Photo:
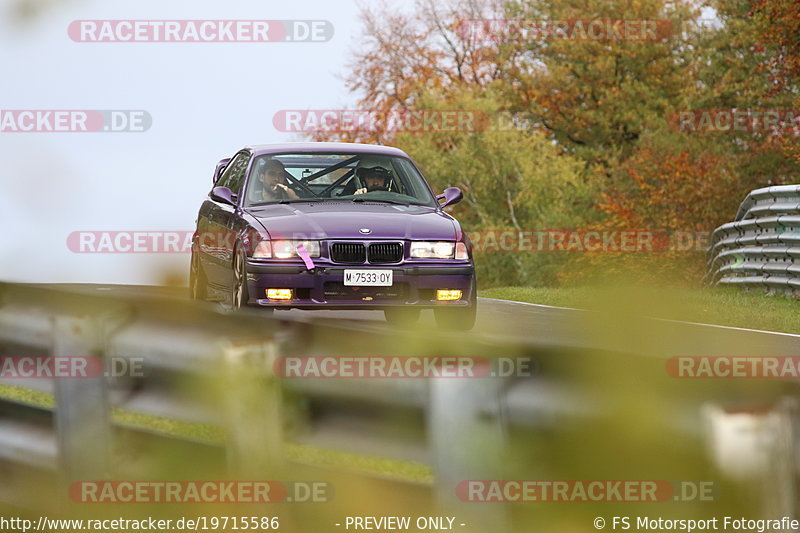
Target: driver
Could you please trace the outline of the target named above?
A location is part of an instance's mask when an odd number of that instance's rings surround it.
[[[362,186],[353,192],[357,195],[375,191],[391,191],[392,179],[392,171],[387,168],[391,168],[389,163],[376,158],[365,158],[360,161],[355,172],[356,176],[360,181]]]
[[[285,166],[278,160],[272,159],[267,161],[259,171],[258,176],[258,187],[255,192],[256,197],[256,201],[282,200],[291,199],[298,199],[298,194],[286,184],[285,172]]]

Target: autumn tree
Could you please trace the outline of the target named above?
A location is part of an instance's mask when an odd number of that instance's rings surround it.
[[[764,52],[766,57],[762,69],[768,73],[770,80],[774,82],[773,92],[786,91],[796,91],[800,82],[800,3],[795,0],[752,0],[749,14],[755,27],[759,43],[759,51]]]
[[[419,109],[422,98],[430,94],[444,94],[469,86],[479,92],[499,77],[499,66],[494,49],[463,38],[463,21],[496,17],[501,11],[501,1],[456,0],[442,1],[416,0],[413,11],[405,12],[389,6],[385,1],[365,7],[361,14],[363,28],[344,80],[346,86],[357,98],[355,109],[380,112],[393,111],[405,112]],[[348,132],[316,132],[311,136],[317,140],[334,140],[392,143],[396,132],[379,129]]]
[[[800,3],[795,0],[752,0],[749,13],[758,39],[757,50],[764,54],[764,60],[760,67],[772,83],[768,92],[769,96],[782,95],[793,98],[793,109],[800,109],[800,54]],[[782,125],[776,139],[786,156],[800,163],[800,123]]]
[[[687,130],[676,128],[677,123],[668,118],[666,122],[654,123],[642,136],[629,157],[621,161],[613,172],[611,184],[599,204],[610,225],[646,223],[672,230],[709,230],[731,219],[739,202],[752,189],[768,185],[797,182],[799,167],[782,149],[781,136],[767,128]],[[776,110],[790,108],[793,97],[770,90],[773,83],[764,71],[764,65],[770,63],[765,48],[759,44],[760,32],[749,13],[750,6],[748,0],[714,0],[706,4],[714,9],[712,19],[701,21],[693,28],[692,45],[693,65],[690,88],[684,91],[681,99],[669,103],[673,113],[687,110],[712,116],[723,113]]]

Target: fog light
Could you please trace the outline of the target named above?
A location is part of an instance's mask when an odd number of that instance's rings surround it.
[[[441,301],[448,301],[457,300],[461,299],[462,295],[462,290],[441,290],[437,290],[436,296],[436,300]]]
[[[285,289],[271,288],[266,290],[267,298],[275,300],[291,300],[293,296],[292,289]]]

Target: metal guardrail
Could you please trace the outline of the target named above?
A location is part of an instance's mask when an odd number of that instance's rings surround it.
[[[749,193],[738,210],[735,221],[722,225],[713,232],[709,252],[707,282],[713,285],[727,285],[765,288],[771,291],[780,291],[793,295],[797,294],[800,287],[800,185],[785,185],[762,188]]]
[[[35,502],[14,487],[34,475],[52,478],[50,499],[63,498],[68,484],[76,480],[115,478],[122,467],[120,457],[140,457],[143,451],[167,445],[194,464],[235,475],[274,476],[286,470],[285,442],[425,463],[433,470],[433,486],[394,480],[396,486],[429,493],[442,507],[455,510],[478,531],[505,531],[511,524],[509,507],[502,504],[465,505],[456,495],[457,483],[472,479],[518,479],[519,474],[506,471],[516,435],[543,435],[589,420],[612,416],[620,405],[570,377],[569,367],[595,364],[608,350],[593,351],[584,345],[553,347],[536,342],[518,343],[431,331],[398,344],[398,331],[387,328],[369,328],[345,322],[317,323],[266,318],[256,313],[224,314],[204,305],[178,299],[101,297],[31,286],[0,284],[0,358],[23,355],[46,357],[88,355],[107,365],[110,360],[140,361],[145,372],[141,377],[98,376],[88,379],[0,380],[4,383],[55,393],[55,409],[39,408],[0,398],[0,474],[4,475],[0,499],[31,508]],[[272,365],[278,356],[386,355],[500,355],[534,362],[535,375],[482,378],[277,380]],[[717,434],[713,427],[727,417],[725,409],[708,410],[717,400],[731,397],[729,389],[704,387],[671,406],[677,415],[663,421],[668,436],[692,440],[700,448]],[[217,444],[159,433],[113,421],[112,409],[209,424],[223,429],[225,443]],[[634,353],[615,353],[619,373],[644,365],[662,374],[664,361]],[[795,444],[779,442],[786,463],[794,466]],[[782,406],[783,419],[793,421],[796,411]],[[759,454],[769,445],[769,437],[758,439]],[[762,390],[750,399],[761,406],[765,399]],[[286,429],[289,421],[301,429]]]
[[[498,389],[505,380],[454,379],[371,379],[277,380],[272,367],[278,355],[373,355],[377,352],[421,354],[485,353],[494,347],[438,334],[422,346],[400,347],[392,330],[370,331],[344,324],[328,325],[266,318],[256,311],[225,314],[211,306],[180,299],[101,297],[31,286],[0,284],[0,364],[6,357],[92,357],[108,370],[109,361],[126,361],[143,369],[142,376],[98,376],[75,379],[0,379],[0,384],[18,386],[55,395],[55,408],[32,407],[0,397],[0,470],[7,492],[0,489],[0,499],[26,508],[37,504],[12,487],[25,486],[34,473],[46,473],[46,500],[63,501],[70,483],[81,480],[119,478],[119,463],[166,443],[213,475],[261,476],[272,479],[288,468],[284,442],[435,465],[437,474],[433,486],[394,479],[394,485],[440,497],[441,505],[457,504],[451,480],[467,477],[491,477],[490,462],[471,453],[452,454],[452,439],[463,442],[477,436],[501,449],[504,419]],[[148,429],[113,421],[111,409],[219,427],[224,435],[224,443],[198,442],[182,436],[154,434]],[[475,513],[472,522],[491,521],[493,527],[503,530],[503,511]],[[301,427],[294,433],[284,430],[288,424]],[[297,405],[284,407],[286,398]]]

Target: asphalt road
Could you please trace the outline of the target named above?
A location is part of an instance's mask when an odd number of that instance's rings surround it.
[[[508,342],[534,342],[540,345],[590,347],[664,357],[693,355],[714,356],[800,356],[800,335],[667,320],[649,317],[645,310],[632,309],[616,311],[612,306],[605,312],[598,312],[484,298],[479,298],[479,308],[476,326],[472,334],[484,339]],[[381,311],[320,311],[282,310],[275,313],[275,318],[308,321],[343,321],[365,328],[388,328]],[[56,284],[51,287],[56,288],[121,296],[144,295],[186,298],[186,288],[147,286],[115,285]],[[422,311],[419,326],[433,328],[435,324],[432,310]]]

